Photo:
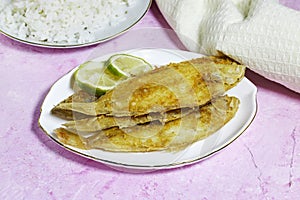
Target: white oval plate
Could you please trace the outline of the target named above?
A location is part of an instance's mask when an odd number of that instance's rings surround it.
[[[153,0],[138,0],[133,6],[128,8],[127,10],[126,19],[120,23],[115,26],[108,26],[100,30],[99,32],[95,33],[96,36],[94,41],[89,42],[85,43],[78,43],[62,44],[37,41],[24,39],[19,37],[20,36],[5,31],[0,29],[0,33],[1,33],[14,40],[31,45],[36,46],[51,48],[69,48],[82,47],[91,45],[96,44],[107,41],[116,37],[124,33],[134,26],[137,23],[141,20],[150,8],[152,1]],[[0,27],[3,22],[0,21]]]
[[[153,170],[179,167],[197,162],[217,152],[227,146],[242,134],[251,123],[255,116],[257,109],[256,98],[257,88],[245,77],[238,85],[227,92],[227,94],[240,98],[240,106],[234,118],[218,131],[214,134],[207,138],[197,142],[185,149],[176,153],[160,151],[156,152],[138,153],[122,153],[108,152],[96,149],[92,150],[82,150],[60,143],[53,132],[54,129],[60,127],[65,121],[56,117],[51,114],[51,109],[61,101],[74,93],[70,85],[71,76],[77,68],[75,68],[56,82],[50,90],[43,103],[39,120],[40,126],[48,136],[65,148],[77,154],[100,162],[110,166],[110,167],[124,170],[128,169],[143,170]],[[126,53],[141,57],[154,65],[164,65],[173,62],[178,62],[204,56],[196,53],[178,50],[156,49],[134,49],[134,50],[119,52],[117,53]],[[113,54],[111,54],[94,59],[98,61],[103,61],[108,59]]]

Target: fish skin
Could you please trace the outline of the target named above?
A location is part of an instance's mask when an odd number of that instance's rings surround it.
[[[106,151],[119,152],[140,152],[159,151],[163,150],[170,151],[178,151],[192,144],[193,143],[205,138],[214,133],[222,127],[235,116],[240,102],[238,98],[234,97],[230,97],[226,95],[212,100],[212,102],[204,106],[200,107],[198,111],[195,111],[181,118],[162,124],[156,122],[123,129],[116,127],[94,133],[88,137],[81,137],[77,134],[63,128],[59,128],[54,131],[60,141],[65,144],[73,146],[77,148],[92,149],[101,149]]]
[[[204,57],[178,63],[172,63],[149,72],[141,76],[131,78],[117,85],[113,90],[109,91],[94,102],[86,103],[75,102],[71,103],[61,103],[55,106],[54,110],[72,111],[78,113],[91,116],[96,116],[101,114],[121,117],[124,116],[138,116],[156,112],[164,112],[177,109],[184,107],[192,107],[204,105],[209,102],[212,98],[219,96],[236,85],[243,78],[245,71],[245,67],[227,57]]]

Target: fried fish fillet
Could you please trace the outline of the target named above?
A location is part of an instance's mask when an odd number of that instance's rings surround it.
[[[67,98],[60,103],[70,103],[74,102],[79,103],[88,103],[96,101],[97,98],[94,96],[82,90],[78,90],[72,95]],[[87,115],[73,111],[69,109],[53,109],[52,108],[51,113],[63,119],[68,120],[81,119],[89,117]]]
[[[131,78],[117,85],[113,90],[109,91],[94,102],[86,103],[75,102],[69,103],[60,103],[52,109],[56,112],[63,111],[63,112],[70,111],[90,116],[95,116],[103,114],[121,117],[124,116],[138,116],[158,112],[162,113],[171,110],[178,109],[184,107],[192,107],[204,105],[214,98],[221,95],[226,91],[233,87],[244,77],[245,67],[226,57],[204,57],[178,63],[172,63],[144,74],[140,76]]]
[[[116,127],[84,135],[72,132],[63,128],[59,128],[54,131],[61,142],[78,148],[91,149],[99,149],[116,152],[143,152],[163,150],[174,151],[179,150],[197,141],[207,137],[218,130],[233,118],[239,107],[239,100],[235,97],[224,96],[213,100],[208,104],[193,112],[181,118],[163,124],[159,123],[151,123],[144,125],[140,125],[128,128],[121,129]]]
[[[80,132],[93,132],[114,127],[117,126],[121,128],[133,126],[146,123],[157,120],[163,123],[177,119],[186,115],[193,111],[194,108],[182,108],[180,109],[172,110],[165,113],[150,113],[150,114],[133,117],[132,116],[126,117],[117,117],[104,115],[96,116],[90,116],[79,113],[74,113],[70,110],[52,110],[52,114],[56,115],[56,116],[70,121],[62,125],[72,131],[76,130]],[[94,102],[97,98],[81,90],[79,90],[61,102],[64,103],[79,102],[85,103],[83,102]]]
[[[94,132],[114,127],[124,128],[147,123],[155,121],[159,121],[161,123],[165,123],[185,116],[194,111],[195,108],[183,108],[181,109],[171,110],[164,113],[150,113],[150,114],[133,117],[132,116],[126,117],[116,117],[112,116],[102,115],[95,117],[90,117],[82,119],[70,121],[63,124],[65,128],[71,131],[84,132]]]

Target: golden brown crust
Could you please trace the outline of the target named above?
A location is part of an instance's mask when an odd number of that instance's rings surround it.
[[[57,115],[64,115],[68,120],[79,117],[84,119],[69,122],[65,124],[65,128],[59,128],[54,131],[61,142],[74,147],[90,149],[99,148],[107,151],[130,152],[142,152],[162,150],[175,151],[183,148],[214,133],[226,124],[229,120],[233,118],[238,108],[239,100],[234,97],[222,96],[224,92],[235,86],[244,77],[245,67],[226,57],[206,57],[178,63],[173,63],[137,77],[132,78],[119,84],[116,88],[108,92],[97,100],[86,94],[76,94],[57,105],[52,111]],[[178,112],[185,108],[186,112]]]
[[[74,102],[79,103],[87,103],[94,102],[97,98],[82,90],[78,90],[72,95],[62,101],[61,103],[70,103]],[[57,109],[57,107],[54,107],[51,111],[52,114],[63,119],[67,120],[71,120],[87,118],[88,116],[84,114],[77,112],[73,111],[70,109]]]
[[[62,125],[66,128],[71,131],[84,132],[94,132],[114,127],[124,128],[147,123],[154,121],[158,121],[164,123],[183,117],[192,112],[196,108],[183,108],[181,109],[171,110],[164,113],[152,113],[145,115],[138,116],[120,117],[102,115],[95,117],[90,117],[82,119],[70,121]]]
[[[141,76],[129,79],[119,85],[114,89],[108,92],[97,100],[96,103],[61,103],[54,108],[57,110],[70,110],[88,115],[95,115],[103,114],[117,116],[135,116],[144,115],[153,112],[164,112],[184,107],[192,107],[204,105],[212,99],[222,94],[226,91],[235,86],[244,76],[245,67],[227,58],[219,57],[205,57],[179,63],[172,63],[166,66],[154,70]]]
[[[81,149],[86,149],[85,145],[84,144],[78,135],[66,130],[62,128],[57,128],[59,129],[55,129],[54,131],[57,137],[60,142],[66,145],[72,146]]]
[[[154,123],[122,129],[116,127],[98,132],[87,138],[81,138],[77,135],[70,132],[65,129],[61,128],[54,130],[58,137],[63,143],[80,148],[83,146],[86,148],[99,148],[107,151],[130,152],[139,152],[163,150],[175,151],[183,148],[197,141],[207,137],[218,130],[234,117],[235,114],[238,109],[239,102],[238,98],[225,96],[214,100],[209,104],[200,108],[198,111],[195,111],[182,118],[171,121],[163,125],[159,123]]]

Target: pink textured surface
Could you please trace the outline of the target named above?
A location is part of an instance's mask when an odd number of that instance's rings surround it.
[[[1,114],[0,123],[0,199],[71,199],[75,200],[84,199],[207,199],[300,199],[300,95],[295,93],[248,70],[247,77],[258,86],[258,113],[252,124],[242,136],[222,151],[205,161],[189,166],[171,170],[163,170],[145,174],[131,174],[119,172],[111,169],[102,164],[78,156],[63,149],[46,136],[40,129],[38,125],[39,110],[42,102],[51,85],[59,78],[77,65],[86,60],[95,46],[77,49],[62,50],[46,49],[33,47],[19,43],[0,35],[0,94],[0,110]],[[168,27],[154,3],[146,16],[136,27]],[[291,8],[299,9],[300,2],[296,0],[280,1]]]

